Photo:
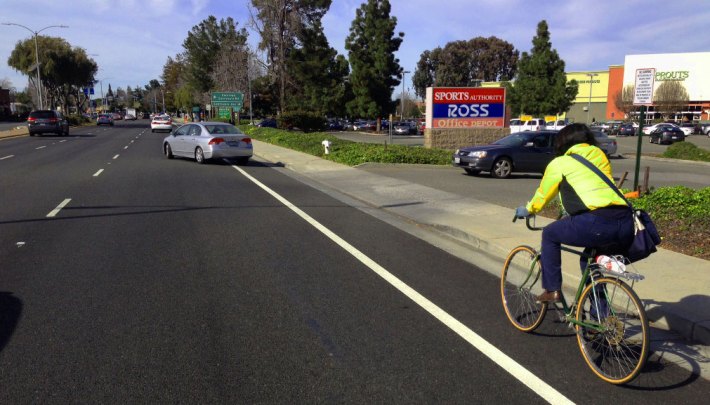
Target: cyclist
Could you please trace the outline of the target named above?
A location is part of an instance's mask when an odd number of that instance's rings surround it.
[[[577,123],[564,127],[555,138],[555,151],[558,156],[548,164],[540,184],[532,199],[525,205],[516,209],[516,217],[523,218],[537,213],[558,194],[563,208],[568,215],[546,226],[542,233],[541,256],[542,274],[542,285],[545,291],[537,297],[538,302],[552,302],[560,300],[562,283],[561,262],[561,244],[585,248],[585,255],[581,256],[580,263],[582,271],[586,268],[588,254],[592,248],[607,254],[622,254],[631,243],[634,235],[634,228],[632,212],[626,202],[596,174],[569,155],[576,154],[588,160],[613,181],[610,163],[605,154],[597,145],[594,135],[586,125]]]

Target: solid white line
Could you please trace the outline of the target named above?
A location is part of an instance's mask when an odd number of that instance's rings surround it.
[[[60,210],[66,206],[66,205],[72,200],[68,198],[63,201],[53,210],[48,214],[47,215],[46,217],[54,217],[58,214]]]
[[[0,159],[1,160],[3,160],[11,158],[15,156],[16,155],[7,155],[9,156],[5,156],[1,158]]]
[[[46,148],[46,146],[45,146],[40,146],[34,149],[38,150],[41,149]]]
[[[361,262],[421,307],[447,326],[482,353],[548,402],[556,404],[573,404],[573,402],[528,370],[439,307],[403,282],[349,243],[318,222],[306,213],[297,207],[239,167],[232,165],[235,169],[294,212]]]
[[[94,175],[93,173],[93,177],[98,177],[104,170],[105,169],[102,169],[98,170]]]
[[[119,156],[119,154],[116,154],[113,158],[113,160],[116,160]]]

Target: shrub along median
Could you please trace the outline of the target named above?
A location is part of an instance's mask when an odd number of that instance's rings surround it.
[[[710,186],[697,190],[682,186],[658,188],[637,199],[631,200],[635,207],[646,210],[653,218],[663,239],[661,247],[688,255],[710,260]],[[326,133],[303,133],[270,128],[261,128],[244,125],[239,127],[252,138],[352,166],[368,162],[451,165],[451,151],[396,145],[368,144],[342,140]],[[699,155],[692,147],[679,146],[671,149],[681,149],[682,156]],[[551,217],[555,217],[559,209],[552,203],[542,214]],[[324,155],[323,139],[331,142],[331,154]]]

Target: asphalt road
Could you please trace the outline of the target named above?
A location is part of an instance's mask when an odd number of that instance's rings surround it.
[[[285,169],[256,160],[245,166],[218,163],[202,166],[184,159],[167,160],[160,154],[162,134],[151,134],[144,121],[107,127],[75,128],[69,137],[22,137],[0,141],[0,356],[0,403],[197,403],[260,403],[497,403],[590,402],[602,398],[612,403],[703,403],[710,383],[664,359],[652,358],[643,375],[629,387],[613,387],[595,378],[581,359],[573,333],[549,316],[538,334],[523,334],[510,327],[501,310],[496,277],[403,231],[407,225],[393,226],[310,187]],[[514,360],[510,369],[530,371],[543,385],[517,378],[460,335],[470,330]],[[442,322],[442,312],[461,322],[463,332]],[[251,179],[285,199],[279,201]],[[441,310],[425,311],[429,301]],[[332,232],[328,238],[318,227]]]

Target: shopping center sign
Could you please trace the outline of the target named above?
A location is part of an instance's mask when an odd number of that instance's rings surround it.
[[[430,116],[426,118],[430,128],[463,128],[486,127],[504,127],[505,115],[505,88],[483,88],[479,87],[471,88],[460,88],[447,87],[443,88],[427,88],[427,111]]]

